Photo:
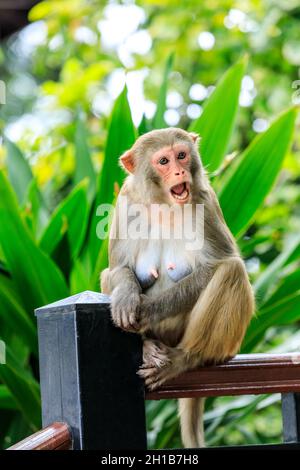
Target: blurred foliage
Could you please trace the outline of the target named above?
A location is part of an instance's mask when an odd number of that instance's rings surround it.
[[[7,343],[7,366],[0,365],[0,446],[5,447],[40,427],[36,329],[32,309],[86,289],[98,290],[98,273],[107,265],[107,242],[96,238],[96,208],[101,203],[112,203],[124,177],[118,165],[118,156],[132,144],[137,135],[153,128],[176,125],[198,131],[201,135],[201,155],[221,203],[227,222],[237,237],[257,294],[258,313],[249,328],[242,351],[290,351],[300,349],[300,336],[297,331],[300,314],[299,258],[300,254],[299,182],[300,178],[299,132],[294,132],[296,113],[292,104],[297,102],[297,82],[300,64],[299,45],[300,8],[298,0],[231,1],[223,0],[177,2],[173,0],[114,1],[50,0],[39,3],[30,13],[31,24],[2,45],[0,56],[0,77],[6,82],[7,102],[0,109],[0,126],[4,137],[0,142],[0,301],[0,338]],[[208,399],[205,419],[208,445],[275,442],[281,438],[279,396]],[[181,446],[175,400],[147,403],[149,445],[155,447],[177,447]]]

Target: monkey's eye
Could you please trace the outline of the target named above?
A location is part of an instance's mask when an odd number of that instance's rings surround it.
[[[166,157],[162,157],[159,161],[160,164],[163,165],[167,164],[168,163],[168,159]]]
[[[178,153],[178,159],[184,159],[186,156],[186,152],[182,151]]]

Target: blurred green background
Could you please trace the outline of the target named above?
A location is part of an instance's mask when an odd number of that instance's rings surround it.
[[[257,315],[250,326],[243,345],[243,352],[283,352],[300,350],[300,288],[300,143],[297,107],[300,101],[300,2],[296,0],[213,0],[209,2],[164,0],[118,1],[49,0],[38,3],[29,13],[29,25],[2,40],[0,48],[0,78],[5,83],[6,101],[0,108],[0,339],[6,343],[6,365],[0,365],[0,448],[5,448],[41,427],[36,327],[32,309],[86,289],[98,290],[99,273],[107,264],[107,243],[96,237],[96,208],[101,202],[112,203],[124,176],[118,165],[118,156],[130,146],[138,135],[154,128],[178,126],[195,130],[201,134],[201,156],[219,198],[227,222],[237,239],[257,295]],[[280,442],[282,429],[279,395],[207,399],[205,419],[207,445]],[[147,402],[148,439],[149,447],[181,447],[175,401]]]

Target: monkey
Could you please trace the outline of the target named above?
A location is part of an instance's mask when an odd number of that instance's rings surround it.
[[[150,390],[186,371],[199,366],[222,363],[236,355],[255,310],[255,299],[245,266],[236,243],[226,223],[216,195],[210,183],[200,157],[198,134],[173,127],[151,131],[139,137],[131,148],[120,157],[120,164],[128,174],[118,196],[110,233],[109,248],[109,267],[101,273],[101,291],[111,295],[111,313],[113,322],[120,328],[140,334],[143,338],[143,363],[138,372]],[[188,234],[179,239],[158,237],[134,239],[121,237],[118,223],[125,213],[120,202],[123,196],[131,209],[136,204],[142,204],[146,212],[141,219],[148,234],[164,225],[164,209],[172,209],[171,227],[183,227],[182,214],[185,207],[190,206],[196,236],[203,230],[204,237],[197,250],[187,249]],[[185,447],[204,447],[203,418],[203,398],[183,398],[178,400],[182,440]],[[204,206],[204,216],[200,222],[196,221],[195,210],[198,204]],[[152,207],[158,207],[158,218],[153,222],[146,217]],[[126,215],[124,220],[128,222],[131,217]]]

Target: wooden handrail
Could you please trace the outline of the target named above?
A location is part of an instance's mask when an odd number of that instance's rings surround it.
[[[87,291],[36,310],[38,326],[41,395],[42,401],[42,421],[45,429],[9,449],[66,449],[82,450],[147,449],[147,439],[145,413],[145,395],[148,399],[276,393],[282,393],[283,425],[285,442],[300,442],[300,353],[271,355],[267,354],[249,355],[240,355],[222,365],[199,368],[185,373],[154,391],[145,391],[143,382],[136,373],[142,362],[142,337],[133,333],[126,333],[112,324],[110,308],[110,298],[102,294]],[[72,434],[72,444],[69,430],[64,422],[69,424]]]
[[[6,450],[70,450],[72,446],[72,440],[70,431],[68,425],[64,423],[56,422],[49,426],[39,431],[25,439],[10,447]]]
[[[222,365],[202,367],[192,371],[187,372],[168,382],[155,391],[147,391],[146,398],[155,400],[168,398],[221,396],[251,394],[258,394],[300,392],[300,351],[299,353],[279,354],[256,354],[238,355],[233,359]]]
[[[280,393],[284,394],[300,392],[300,353],[290,353],[286,354],[256,354],[238,355],[227,363],[215,366],[206,366],[187,372],[168,382],[155,391],[146,391],[145,399],[152,399],[156,400],[170,398],[201,397],[252,394]],[[7,449],[8,450],[70,450],[72,446],[72,439],[69,427],[66,423],[56,422]]]

